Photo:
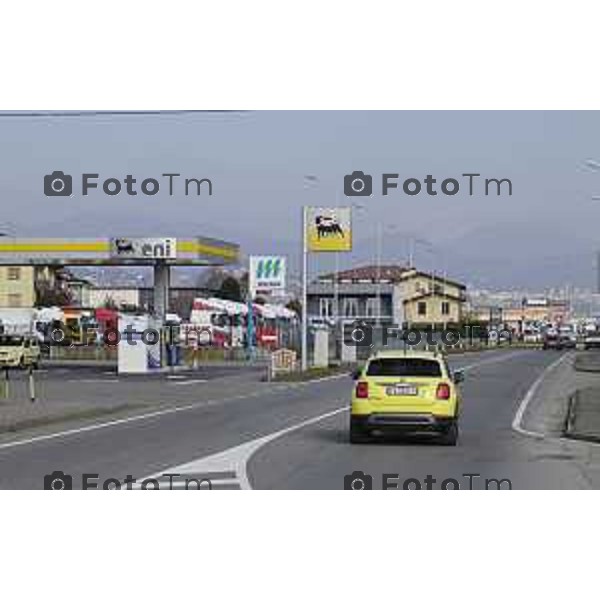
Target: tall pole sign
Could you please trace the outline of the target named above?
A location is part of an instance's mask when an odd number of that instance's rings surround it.
[[[308,366],[308,311],[307,298],[308,276],[308,252],[347,252],[352,250],[351,207],[312,207],[304,206],[302,210],[302,258],[303,262],[302,273],[302,344],[301,368],[304,372]]]

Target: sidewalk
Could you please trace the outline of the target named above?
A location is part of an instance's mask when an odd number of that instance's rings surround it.
[[[562,437],[565,433],[565,428],[568,417],[569,407],[569,400],[578,389],[600,386],[600,373],[588,370],[582,371],[574,368],[579,352],[566,357],[556,368],[546,373],[529,405],[524,419],[526,428],[554,437]],[[557,352],[555,360],[560,360],[563,354]]]
[[[590,351],[577,351],[569,359],[565,360],[545,376],[529,408],[529,419],[533,424],[532,429],[553,437],[568,437],[590,441],[600,442],[600,352]]]

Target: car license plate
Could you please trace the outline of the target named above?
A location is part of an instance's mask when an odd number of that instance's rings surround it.
[[[418,394],[418,390],[416,386],[408,385],[398,385],[394,386],[388,386],[386,389],[386,394],[392,396],[414,396]]]

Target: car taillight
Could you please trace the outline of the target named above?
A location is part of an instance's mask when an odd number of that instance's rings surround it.
[[[443,400],[448,400],[450,397],[451,389],[450,391],[450,386],[446,383],[441,383],[437,385],[436,395],[436,399]]]
[[[367,382],[362,381],[357,383],[356,388],[356,397],[359,398],[368,398],[369,393],[368,392],[368,382]]]

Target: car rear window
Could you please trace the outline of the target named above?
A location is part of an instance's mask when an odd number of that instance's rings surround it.
[[[369,362],[367,372],[367,376],[400,376],[423,377],[440,377],[442,373],[439,361],[417,358],[386,358],[384,359],[374,359]]]

